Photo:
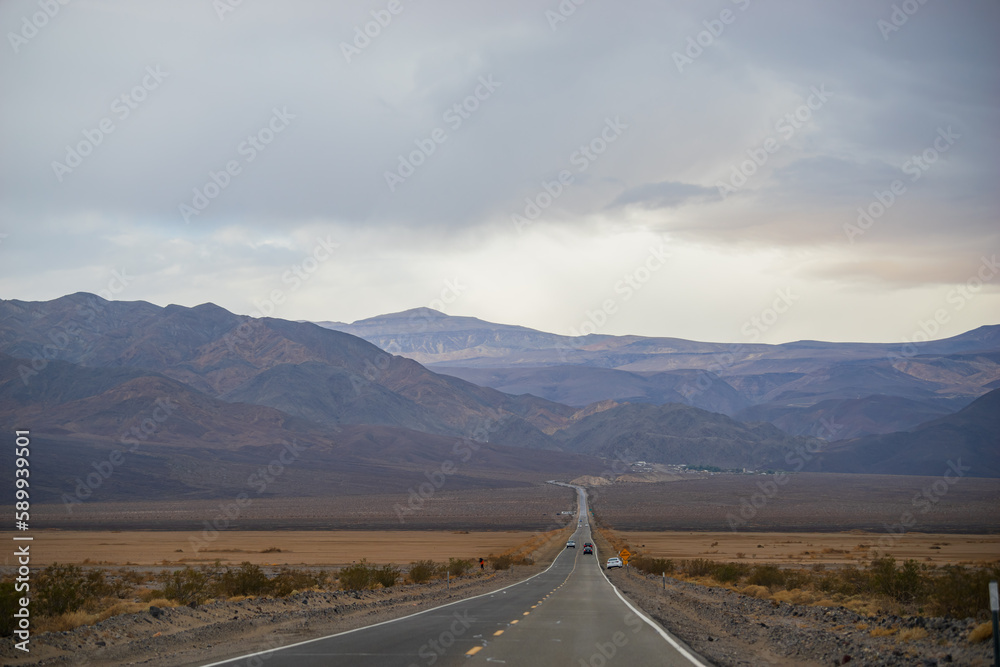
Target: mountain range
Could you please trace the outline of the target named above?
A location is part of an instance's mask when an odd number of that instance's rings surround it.
[[[948,339],[911,344],[840,343],[801,341],[775,345],[752,343],[718,344],[675,339],[593,334],[576,338],[545,333],[523,327],[490,323],[475,318],[449,316],[426,307],[349,323],[319,322],[321,326],[356,335],[388,351],[414,359],[433,370],[510,393],[527,393],[578,408],[604,400],[650,404],[680,403],[731,416],[740,421],[769,421],[792,435],[807,435],[833,440],[908,430],[933,417],[951,414],[1000,385],[1000,325],[986,326]]]
[[[485,327],[478,334],[455,332],[472,318],[453,318],[421,310],[375,319],[413,328],[413,313],[432,321],[418,342],[438,356],[459,355],[465,366],[450,366],[440,359],[430,368],[394,349],[418,344],[403,334],[380,340],[372,321],[360,326],[386,349],[356,335],[307,322],[238,316],[212,304],[188,307],[112,301],[80,292],[46,302],[0,300],[0,420],[11,429],[31,429],[33,446],[33,499],[38,502],[156,498],[232,498],[250,488],[263,495],[318,495],[407,491],[447,473],[448,488],[516,486],[596,474],[638,461],[726,468],[786,469],[794,452],[818,452],[806,469],[924,474],[942,467],[959,436],[963,460],[975,463],[971,475],[1000,476],[994,424],[997,390],[971,403],[990,381],[993,330],[973,332],[903,361],[909,372],[854,358],[816,365],[835,354],[820,344],[761,352],[733,363],[747,372],[726,374],[655,358],[673,355],[662,341],[589,339],[585,344],[518,327]],[[803,424],[810,418],[862,423],[858,414],[873,423],[867,428],[905,431],[826,443]],[[909,396],[848,397],[859,377],[880,388],[916,382]],[[453,369],[468,369],[528,385],[545,377],[544,391],[531,392],[452,374]],[[669,371],[624,371],[608,364],[639,354],[647,364],[676,365]],[[719,354],[713,345],[678,340],[672,346],[688,357]],[[691,397],[704,386],[704,393],[739,411],[707,410]],[[562,353],[585,355],[591,363],[530,365]],[[925,427],[905,429],[924,404]],[[914,371],[948,367],[934,378],[915,378]],[[765,372],[755,366],[762,356],[779,371]]]

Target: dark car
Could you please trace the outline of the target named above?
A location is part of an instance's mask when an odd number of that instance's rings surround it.
[[[586,545],[583,549],[583,554],[593,554],[593,550],[591,546],[590,545]]]

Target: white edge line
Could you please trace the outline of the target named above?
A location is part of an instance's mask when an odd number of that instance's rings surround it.
[[[553,560],[551,564],[544,570],[523,580],[495,590],[441,605],[405,616],[357,628],[274,648],[231,658],[199,666],[202,667],[214,667],[287,649],[360,631],[403,620],[489,595],[523,584],[538,576],[545,573],[554,566],[559,557],[566,550],[562,550]]]
[[[698,656],[694,655],[654,621],[641,611],[634,606],[630,602],[609,579],[603,566],[601,566],[601,559],[597,552],[597,548],[595,544],[594,549],[598,568],[604,578],[627,607],[652,628],[678,652],[693,664],[699,667],[711,667],[700,660]]]

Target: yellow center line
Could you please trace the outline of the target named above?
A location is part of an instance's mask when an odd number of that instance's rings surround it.
[[[509,623],[514,624],[516,624],[520,621],[518,620],[513,620]]]
[[[477,646],[470,649],[466,652],[466,655],[474,655],[480,651],[481,651],[483,647],[481,646]]]
[[[503,634],[504,632],[504,630],[499,630],[494,633],[493,632],[493,636],[499,636]]]
[[[523,613],[523,616],[526,616],[530,614],[530,611],[527,611]]]

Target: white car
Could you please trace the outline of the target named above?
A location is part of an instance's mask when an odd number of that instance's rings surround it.
[[[606,569],[619,568],[623,568],[623,562],[621,558],[617,557],[613,557],[608,559]]]
[[[566,547],[567,548],[574,548],[577,546],[576,545],[575,541],[571,540],[567,542]]]

